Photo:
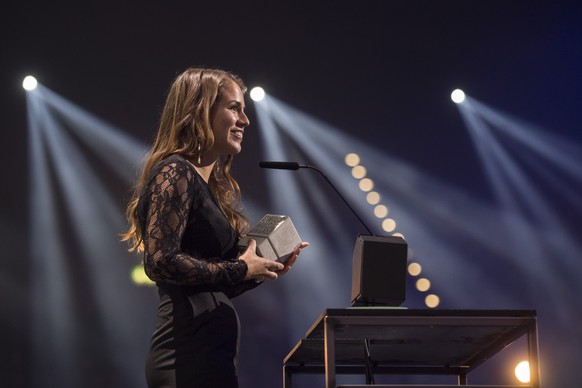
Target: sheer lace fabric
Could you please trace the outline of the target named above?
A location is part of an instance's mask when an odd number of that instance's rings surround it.
[[[157,283],[182,286],[208,286],[224,291],[242,282],[247,272],[247,264],[238,259],[237,239],[236,234],[217,206],[205,182],[198,174],[192,165],[180,156],[174,155],[161,162],[154,168],[142,194],[138,210],[144,233],[144,265],[147,275]]]

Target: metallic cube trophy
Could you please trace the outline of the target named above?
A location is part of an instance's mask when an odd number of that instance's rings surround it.
[[[247,247],[250,239],[255,240],[257,245],[256,254],[264,258],[271,258],[284,263],[294,252],[301,245],[302,241],[290,218],[284,215],[277,215],[267,214],[238,242],[239,250],[244,251]]]

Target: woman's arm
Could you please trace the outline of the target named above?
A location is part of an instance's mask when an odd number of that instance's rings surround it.
[[[189,211],[193,201],[196,177],[186,164],[178,163],[170,163],[161,168],[148,187],[149,204],[144,237],[144,266],[146,273],[153,281],[177,285],[191,285],[210,284],[226,287],[241,282],[247,274],[247,264],[241,260],[230,262],[225,261],[215,263],[192,256],[181,251],[181,242],[187,224]]]

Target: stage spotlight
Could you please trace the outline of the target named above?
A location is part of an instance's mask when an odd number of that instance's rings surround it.
[[[254,87],[250,92],[250,96],[252,100],[257,102],[263,100],[265,96],[265,90],[260,87]]]
[[[465,93],[460,89],[456,89],[451,93],[451,97],[452,101],[458,104],[462,103],[465,99]]]
[[[515,369],[515,374],[517,379],[522,383],[529,383],[530,381],[530,373],[529,362],[527,361],[523,361],[519,363],[518,363]]]
[[[38,83],[35,77],[31,76],[26,76],[23,81],[22,85],[25,90],[29,91],[34,90],[37,86]]]

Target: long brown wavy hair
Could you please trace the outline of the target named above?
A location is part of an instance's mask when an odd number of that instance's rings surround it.
[[[127,233],[122,234],[122,241],[130,241],[130,251],[143,251],[143,231],[137,216],[137,207],[141,192],[153,168],[158,162],[171,155],[178,154],[189,160],[195,160],[213,147],[214,141],[210,117],[213,106],[221,97],[225,86],[232,82],[236,83],[245,94],[247,88],[239,77],[231,73],[217,69],[189,68],[177,76],[171,86],[163,109],[157,134],[151,149],[146,156],[143,170],[127,208],[126,214],[129,224],[129,229]],[[243,234],[249,225],[240,208],[240,187],[230,173],[233,155],[227,155],[216,162],[209,179],[209,187],[221,210],[239,236]]]

